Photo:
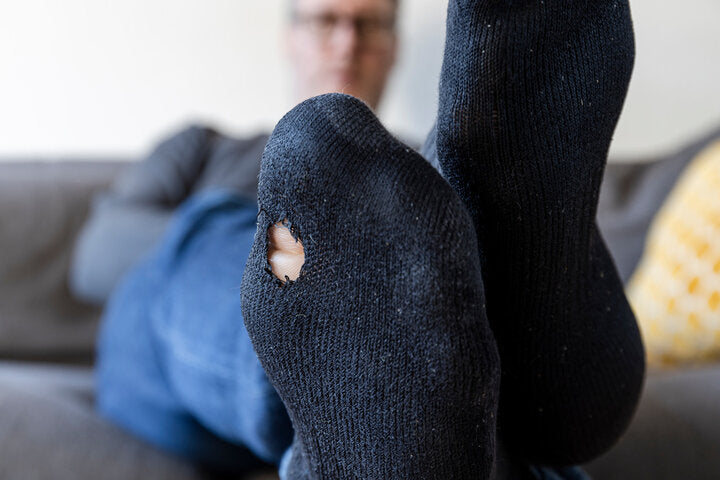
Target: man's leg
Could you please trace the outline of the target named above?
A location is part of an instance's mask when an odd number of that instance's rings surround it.
[[[488,316],[499,346],[502,368],[499,432],[511,452],[527,461],[553,465],[566,465],[588,460],[611,446],[628,424],[639,396],[644,372],[643,350],[637,327],[614,266],[595,225],[598,191],[611,138],[623,103],[633,64],[634,48],[628,0],[451,0],[448,13],[446,51],[441,77],[436,149],[443,174],[471,211],[481,250]]]
[[[244,265],[254,236],[257,211],[257,205],[221,191],[208,191],[192,198],[180,209],[156,251],[129,274],[113,296],[104,317],[98,352],[98,402],[100,411],[108,418],[150,442],[210,468],[231,472],[242,472],[261,464],[258,459],[277,464],[292,438],[292,429],[283,405],[267,379],[256,357],[244,327],[240,307],[240,286]]]
[[[496,405],[499,384],[497,351],[484,314],[483,289],[472,222],[458,196],[422,158],[392,138],[363,103],[346,95],[332,94],[311,99],[294,108],[277,126],[266,149],[260,176],[258,229],[243,280],[243,317],[262,365],[287,407],[295,429],[295,438],[285,473],[288,479],[325,478],[415,479],[488,478],[493,468]],[[305,262],[296,281],[273,272],[268,260],[268,230],[283,220],[303,246]]]

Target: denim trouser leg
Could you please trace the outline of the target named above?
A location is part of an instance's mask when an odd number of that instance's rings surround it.
[[[579,467],[550,468],[536,467],[530,467],[531,472],[537,480],[591,480],[589,476]]]
[[[265,376],[245,330],[240,307],[240,287],[243,270],[255,233],[256,205],[220,190],[195,195],[182,206],[157,249],[127,276],[110,301],[103,322],[99,344],[98,381],[98,405],[104,415],[151,442],[211,467],[229,471],[242,471],[258,464],[256,457],[270,463],[278,463],[292,439],[292,428],[282,403]]]

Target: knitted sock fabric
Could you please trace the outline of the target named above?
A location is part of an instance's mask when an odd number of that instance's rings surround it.
[[[499,431],[513,453],[530,462],[554,465],[578,463],[598,455],[614,443],[630,420],[640,393],[644,371],[643,351],[639,333],[614,266],[595,225],[597,198],[609,144],[623,103],[634,60],[634,43],[629,8],[626,0],[452,0],[448,12],[446,51],[441,77],[436,146],[443,174],[470,209],[483,255],[481,259],[489,318],[503,363]]]
[[[243,317],[258,357],[287,408],[296,432],[287,478],[441,479],[456,478],[488,478],[493,464],[499,369],[496,347],[484,313],[484,299],[475,235],[469,214],[447,183],[417,154],[391,137],[363,103],[347,95],[329,94],[302,102],[279,122],[266,147],[260,174],[258,229],[242,282]],[[303,245],[306,260],[297,281],[280,282],[270,271],[267,259],[267,228],[285,218]]]

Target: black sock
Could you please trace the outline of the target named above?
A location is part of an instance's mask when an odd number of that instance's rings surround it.
[[[448,13],[446,53],[441,78],[437,138],[437,150],[443,174],[471,210],[481,249],[488,315],[503,363],[499,428],[511,451],[529,461],[547,464],[566,464],[584,461],[607,449],[623,431],[631,417],[640,392],[644,370],[644,357],[638,330],[614,266],[595,225],[597,197],[609,145],[624,99],[635,55],[632,28],[627,0],[451,0]]]
[[[349,96],[334,94],[309,99],[291,111],[278,124],[267,145],[260,173],[258,230],[242,282],[243,318],[260,360],[289,411],[296,432],[288,478],[324,478],[409,479],[488,478],[493,462],[499,371],[496,347],[484,313],[484,302],[475,235],[468,212],[452,189],[423,159],[388,134],[365,105]],[[268,271],[267,228],[286,218],[303,244],[306,259],[298,280],[283,284]]]

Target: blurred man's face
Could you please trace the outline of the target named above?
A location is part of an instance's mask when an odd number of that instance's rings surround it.
[[[291,0],[293,11],[287,37],[287,49],[295,75],[297,97],[303,99],[328,92],[340,92],[352,95],[365,101],[373,108],[377,107],[388,76],[394,63],[396,50],[395,17],[396,9],[393,0]]]

